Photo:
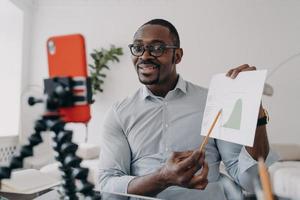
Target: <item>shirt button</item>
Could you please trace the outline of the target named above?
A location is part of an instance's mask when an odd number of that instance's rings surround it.
[[[165,126],[167,129],[169,125],[167,124]]]
[[[167,147],[166,146],[165,151],[169,151],[169,148]]]
[[[168,104],[166,101],[165,103],[166,107]]]

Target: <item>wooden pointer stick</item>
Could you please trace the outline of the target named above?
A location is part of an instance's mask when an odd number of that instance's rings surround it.
[[[272,193],[272,190],[269,175],[267,169],[263,160],[264,159],[260,157],[258,160],[258,166],[259,174],[263,191],[264,197],[265,200],[274,200]]]
[[[208,133],[202,143],[200,147],[200,152],[202,152],[208,142],[209,137],[220,115],[221,115],[222,109],[220,109],[213,122],[208,132]]]

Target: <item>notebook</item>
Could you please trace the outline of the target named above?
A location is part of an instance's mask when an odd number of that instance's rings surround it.
[[[59,185],[61,181],[54,178],[43,173],[38,170],[34,169],[24,169],[26,170],[21,170],[13,172],[10,179],[3,179],[1,182],[1,187],[0,191],[3,192],[13,193],[26,194],[31,194],[45,190],[55,186]]]

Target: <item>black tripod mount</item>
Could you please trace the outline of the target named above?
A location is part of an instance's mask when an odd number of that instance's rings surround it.
[[[78,101],[86,100],[86,102],[91,103],[90,86],[89,78],[85,81],[87,90],[88,92],[86,97],[73,96],[72,88],[76,85],[84,83],[82,82],[78,83],[70,78],[61,78],[46,79],[44,82],[45,84],[45,92],[47,95],[46,102],[46,111],[41,118],[35,121],[34,129],[35,131],[28,139],[29,143],[25,145],[22,145],[19,152],[13,156],[9,165],[4,167],[0,167],[0,181],[3,179],[10,178],[12,170],[22,168],[24,158],[32,156],[34,147],[43,142],[41,135],[44,132],[49,131],[53,132],[53,148],[56,152],[55,158],[60,164],[59,168],[62,173],[62,182],[60,191],[64,200],[75,200],[79,199],[77,193],[80,193],[85,199],[96,200],[100,200],[102,196],[94,191],[94,185],[86,180],[87,178],[89,170],[80,166],[82,159],[74,154],[78,148],[78,145],[72,142],[72,138],[73,132],[64,128],[66,124],[63,120],[59,113],[59,108],[72,106]],[[29,106],[34,104],[44,102],[44,100],[34,98],[33,96],[28,99]]]

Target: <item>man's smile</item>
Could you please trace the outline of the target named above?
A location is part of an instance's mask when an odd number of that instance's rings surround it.
[[[158,70],[158,65],[152,64],[140,64],[138,65],[138,69],[141,73],[145,74],[149,74],[154,72]]]
[[[145,60],[146,61],[141,61],[137,66],[138,71],[144,75],[151,74],[158,71],[159,67],[159,64],[154,63],[153,61]]]

